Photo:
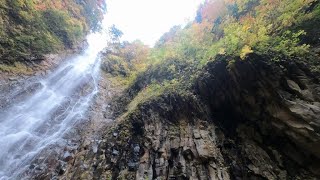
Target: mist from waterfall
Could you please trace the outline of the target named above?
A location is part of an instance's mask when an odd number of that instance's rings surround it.
[[[11,179],[16,179],[26,169],[37,154],[47,147],[63,140],[65,134],[71,131],[77,123],[85,117],[89,107],[98,91],[98,84],[100,64],[100,59],[99,54],[106,46],[108,41],[108,37],[107,33],[93,33],[87,36],[88,45],[87,49],[80,55],[72,59],[66,61],[66,63],[57,68],[54,72],[37,82],[38,86],[37,90],[26,99],[13,105],[0,115],[0,180]],[[13,90],[12,92],[19,94]],[[104,24],[103,27],[108,27]]]

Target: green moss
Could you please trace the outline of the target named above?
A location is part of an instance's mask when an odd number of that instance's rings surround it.
[[[106,179],[107,180],[112,180],[112,173],[109,169],[108,171],[105,171],[102,177]]]
[[[0,64],[0,71],[3,72],[7,72],[15,74],[26,75],[32,75],[33,73],[32,69],[30,68],[26,65],[18,62],[16,62],[12,65]]]
[[[137,105],[142,103],[146,101],[151,99],[156,98],[162,94],[166,91],[174,90],[177,87],[178,81],[175,79],[168,81],[161,82],[163,83],[158,83],[154,82],[150,84],[140,91],[130,103],[128,106],[128,108],[129,112],[134,110],[137,106]]]
[[[124,170],[123,170],[120,172],[118,177],[117,178],[117,179],[122,180],[134,180],[135,178],[135,172],[130,172],[126,169]]]

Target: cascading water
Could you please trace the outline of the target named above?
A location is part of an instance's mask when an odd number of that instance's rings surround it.
[[[20,179],[24,177],[21,175],[28,167],[35,156],[49,146],[64,140],[65,135],[73,129],[75,124],[77,124],[85,115],[91,102],[98,91],[99,64],[100,64],[99,52],[103,50],[107,43],[108,37],[106,33],[94,33],[87,36],[88,47],[82,54],[63,65],[50,75],[38,82],[39,86],[36,91],[31,96],[24,100],[13,105],[0,115],[0,180],[11,179]]]

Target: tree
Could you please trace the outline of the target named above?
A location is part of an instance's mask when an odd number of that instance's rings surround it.
[[[109,29],[109,33],[111,37],[112,42],[115,43],[119,43],[120,39],[123,35],[123,32],[119,29],[113,24]]]

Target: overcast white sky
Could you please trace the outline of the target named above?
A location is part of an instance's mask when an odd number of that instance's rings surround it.
[[[160,38],[162,34],[168,31],[172,26],[181,24],[184,25],[188,21],[194,19],[198,5],[204,0],[107,0],[107,7],[108,11],[106,19],[109,25],[114,24],[124,33],[122,40],[126,40],[131,41],[139,39],[148,45],[153,46],[156,41]]]

